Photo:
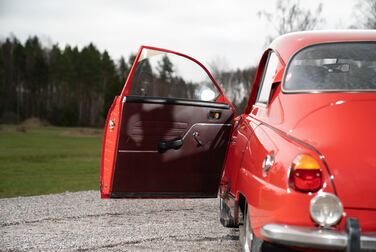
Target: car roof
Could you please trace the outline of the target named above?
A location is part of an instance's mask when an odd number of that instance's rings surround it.
[[[320,31],[306,31],[289,33],[281,36],[277,38],[271,43],[270,48],[277,52],[286,64],[292,56],[298,51],[303,48],[311,45],[323,43],[340,42],[365,41],[376,41],[376,30],[322,30]]]

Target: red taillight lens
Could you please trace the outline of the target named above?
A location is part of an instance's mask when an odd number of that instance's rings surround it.
[[[291,168],[289,180],[290,187],[296,190],[306,192],[314,192],[319,190],[322,186],[322,181],[323,181],[321,169],[319,164],[316,159],[310,156],[305,154],[301,154],[296,157],[292,163]]]
[[[320,170],[313,170],[295,169],[291,174],[290,178],[291,184],[292,184],[294,189],[306,192],[312,192],[316,191],[320,189],[322,185],[322,174]]]

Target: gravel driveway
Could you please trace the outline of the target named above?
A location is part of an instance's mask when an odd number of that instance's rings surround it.
[[[0,200],[0,250],[5,251],[55,250],[68,251],[74,250],[85,251],[140,251],[167,251],[239,251],[238,230],[221,227],[218,216],[218,199],[158,200],[100,200],[98,191],[80,192],[28,197],[9,198]]]

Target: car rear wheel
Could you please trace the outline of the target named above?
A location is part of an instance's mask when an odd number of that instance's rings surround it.
[[[241,245],[241,251],[246,252],[296,252],[298,251],[287,247],[275,244],[270,243],[262,240],[255,236],[252,230],[251,223],[248,213],[249,211],[247,202],[245,202],[241,212],[243,213],[242,222],[239,226],[239,238]]]
[[[231,215],[229,206],[227,205],[222,197],[218,197],[220,198],[220,220],[221,224],[225,227],[237,227],[236,223],[234,219]]]
[[[240,234],[240,239],[241,247],[243,252],[257,252],[261,251],[262,241],[255,236],[251,228],[250,221],[248,215],[248,205],[246,202],[244,207],[243,214],[243,218],[242,225],[239,226],[240,231],[239,236]]]

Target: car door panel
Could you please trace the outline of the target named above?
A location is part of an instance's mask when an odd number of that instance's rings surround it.
[[[130,100],[123,108],[123,114],[128,116],[123,117],[121,129],[113,184],[112,197],[177,197],[181,196],[198,197],[216,197],[221,170],[227,147],[227,142],[231,129],[232,112],[230,108],[215,110],[221,112],[221,118],[214,121],[207,117],[213,108],[201,106],[181,105],[171,105],[151,103],[134,103]],[[162,153],[158,152],[157,146],[160,141],[170,141],[177,138],[182,139],[183,144],[179,150],[171,149]],[[196,131],[201,145],[197,142],[193,136]]]
[[[213,78],[202,64],[190,57],[163,49],[148,47],[141,47],[119,99],[123,102],[119,106],[119,120],[112,132],[117,135],[114,141],[107,139],[107,130],[110,126],[107,121],[103,145],[101,169],[101,194],[103,198],[178,198],[217,197],[221,174],[231,132],[234,113],[234,109]],[[196,69],[192,79],[186,79],[186,73],[182,73],[187,68],[186,61],[194,64]],[[185,61],[182,67],[173,64],[179,61],[181,57]],[[116,146],[113,159],[107,150]],[[160,58],[160,62],[154,61],[155,56]],[[201,81],[197,81],[198,76],[202,76]],[[177,61],[172,56],[180,58]],[[112,142],[110,148],[107,142]],[[200,69],[201,73],[196,72]],[[209,87],[212,91],[208,92]]]

